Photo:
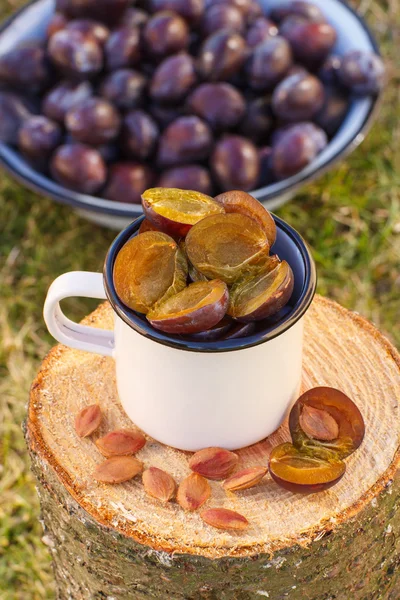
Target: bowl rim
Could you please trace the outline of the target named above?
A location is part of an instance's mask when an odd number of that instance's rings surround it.
[[[0,166],[20,183],[38,194],[49,197],[58,202],[81,210],[124,218],[135,218],[143,214],[141,204],[130,204],[116,203],[111,200],[87,194],[83,194],[64,187],[23,162],[19,165],[15,165],[15,159],[19,160],[23,159],[20,154],[13,146],[0,141]],[[338,161],[347,156],[361,144],[370,129],[382,102],[382,90],[378,95],[370,97],[370,105],[363,121],[352,138],[325,162],[314,168],[310,165],[311,170],[307,171],[303,170],[282,182],[282,186],[279,190],[269,191],[274,184],[261,187],[249,192],[268,208],[269,204],[276,207],[276,200],[285,195],[292,195],[307,182],[311,182],[328,171]],[[374,51],[381,56],[378,44],[370,29],[361,15],[349,5],[348,0],[335,0],[341,4],[357,19],[368,38]],[[42,0],[30,0],[0,24],[0,35],[21,15],[31,6]],[[354,102],[360,101],[355,98]]]
[[[178,335],[174,336],[159,331],[152,327],[144,317],[124,305],[116,293],[113,281],[113,270],[116,257],[119,251],[130,238],[138,234],[139,227],[145,217],[139,217],[119,233],[110,246],[105,259],[103,273],[104,286],[107,298],[115,312],[125,324],[141,335],[151,340],[176,349],[198,352],[216,353],[233,351],[253,347],[269,341],[283,334],[298,322],[308,310],[316,291],[317,279],[316,266],[309,247],[305,241],[295,229],[282,219],[271,213],[278,229],[285,233],[295,247],[302,260],[304,267],[304,278],[302,288],[298,299],[290,311],[278,323],[272,324],[264,330],[243,338],[209,341],[194,341]]]

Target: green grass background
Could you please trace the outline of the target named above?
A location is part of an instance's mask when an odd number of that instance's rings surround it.
[[[87,223],[67,208],[27,191],[1,172],[0,177],[0,459],[0,600],[32,600],[54,598],[54,587],[48,551],[42,540],[38,503],[21,428],[25,416],[30,384],[43,358],[53,343],[43,324],[42,308],[47,288],[57,275],[70,270],[101,270],[106,250],[115,233]],[[379,118],[368,138],[350,157],[316,183],[310,186],[290,204],[279,211],[279,215],[290,222],[311,243],[319,274],[318,291],[359,312],[374,322],[400,348],[400,93],[398,63],[400,48],[400,7],[397,0],[361,0],[352,4],[365,16],[380,42],[387,61],[390,81]],[[76,299],[68,303],[68,311],[75,318],[83,317],[96,303]],[[0,0],[0,17],[4,17],[23,3],[18,0]]]

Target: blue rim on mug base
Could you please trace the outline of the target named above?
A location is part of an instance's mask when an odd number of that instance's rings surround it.
[[[293,305],[288,313],[283,316],[281,320],[247,337],[228,340],[204,341],[194,341],[178,335],[169,335],[157,330],[146,320],[145,316],[131,310],[122,303],[116,292],[113,281],[113,270],[116,257],[118,253],[127,241],[133,236],[137,234],[144,217],[139,217],[117,236],[110,247],[105,260],[103,275],[106,295],[114,311],[126,324],[140,334],[158,343],[178,349],[197,352],[223,352],[243,349],[258,345],[271,340],[282,334],[294,325],[306,312],[310,305],[315,294],[317,279],[315,264],[308,246],[301,236],[290,226],[276,215],[272,215],[277,227],[277,241],[273,247],[283,245],[284,251],[277,252],[281,259],[287,259],[294,273],[295,289],[292,295],[297,296]],[[291,261],[284,255],[286,245],[287,253],[290,249]],[[301,276],[303,282],[298,282]]]

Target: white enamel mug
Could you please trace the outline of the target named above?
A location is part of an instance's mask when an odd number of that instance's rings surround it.
[[[288,261],[294,273],[295,285],[289,305],[271,320],[260,323],[255,333],[245,338],[220,341],[191,341],[183,337],[164,334],[152,328],[143,315],[131,311],[120,301],[115,292],[112,275],[116,255],[129,238],[136,234],[143,218],[138,219],[120,233],[111,246],[105,261],[104,273],[72,272],[61,275],[51,285],[44,306],[44,319],[51,334],[60,342],[73,348],[113,357],[115,361],[117,387],[120,401],[129,418],[147,434],[162,443],[184,450],[192,451],[212,446],[236,449],[253,444],[268,436],[278,428],[298,394],[301,380],[303,332],[303,318],[312,300],[316,285],[315,266],[309,250],[300,235],[278,217],[274,217],[277,225],[277,239],[271,251]],[[60,300],[74,296],[108,299],[114,311],[114,331],[107,331],[78,324],[65,317],[60,308]]]

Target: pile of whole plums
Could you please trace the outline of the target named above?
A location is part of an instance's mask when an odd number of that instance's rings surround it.
[[[144,314],[154,328],[170,334],[190,335],[193,340],[212,341],[246,337],[255,331],[255,322],[263,321],[280,315],[291,298],[294,282],[293,273],[288,263],[269,253],[276,237],[276,225],[271,215],[254,197],[243,191],[225,192],[213,198],[200,192],[171,188],[151,188],[142,195],[142,205],[146,218],[142,223],[138,234],[127,241],[117,255],[113,270],[113,279],[116,293],[122,302],[133,311]]]
[[[265,15],[256,0],[139,0],[132,6],[132,0],[56,0],[56,12],[49,23],[45,42],[26,42],[0,56],[0,139],[17,146],[31,164],[70,189],[122,202],[139,203],[141,192],[154,185],[192,189],[208,194],[234,189],[250,190],[292,176],[313,161],[342,124],[352,94],[377,94],[384,83],[384,67],[379,56],[355,50],[342,57],[331,55],[338,34],[316,5],[302,1],[285,2]]]

